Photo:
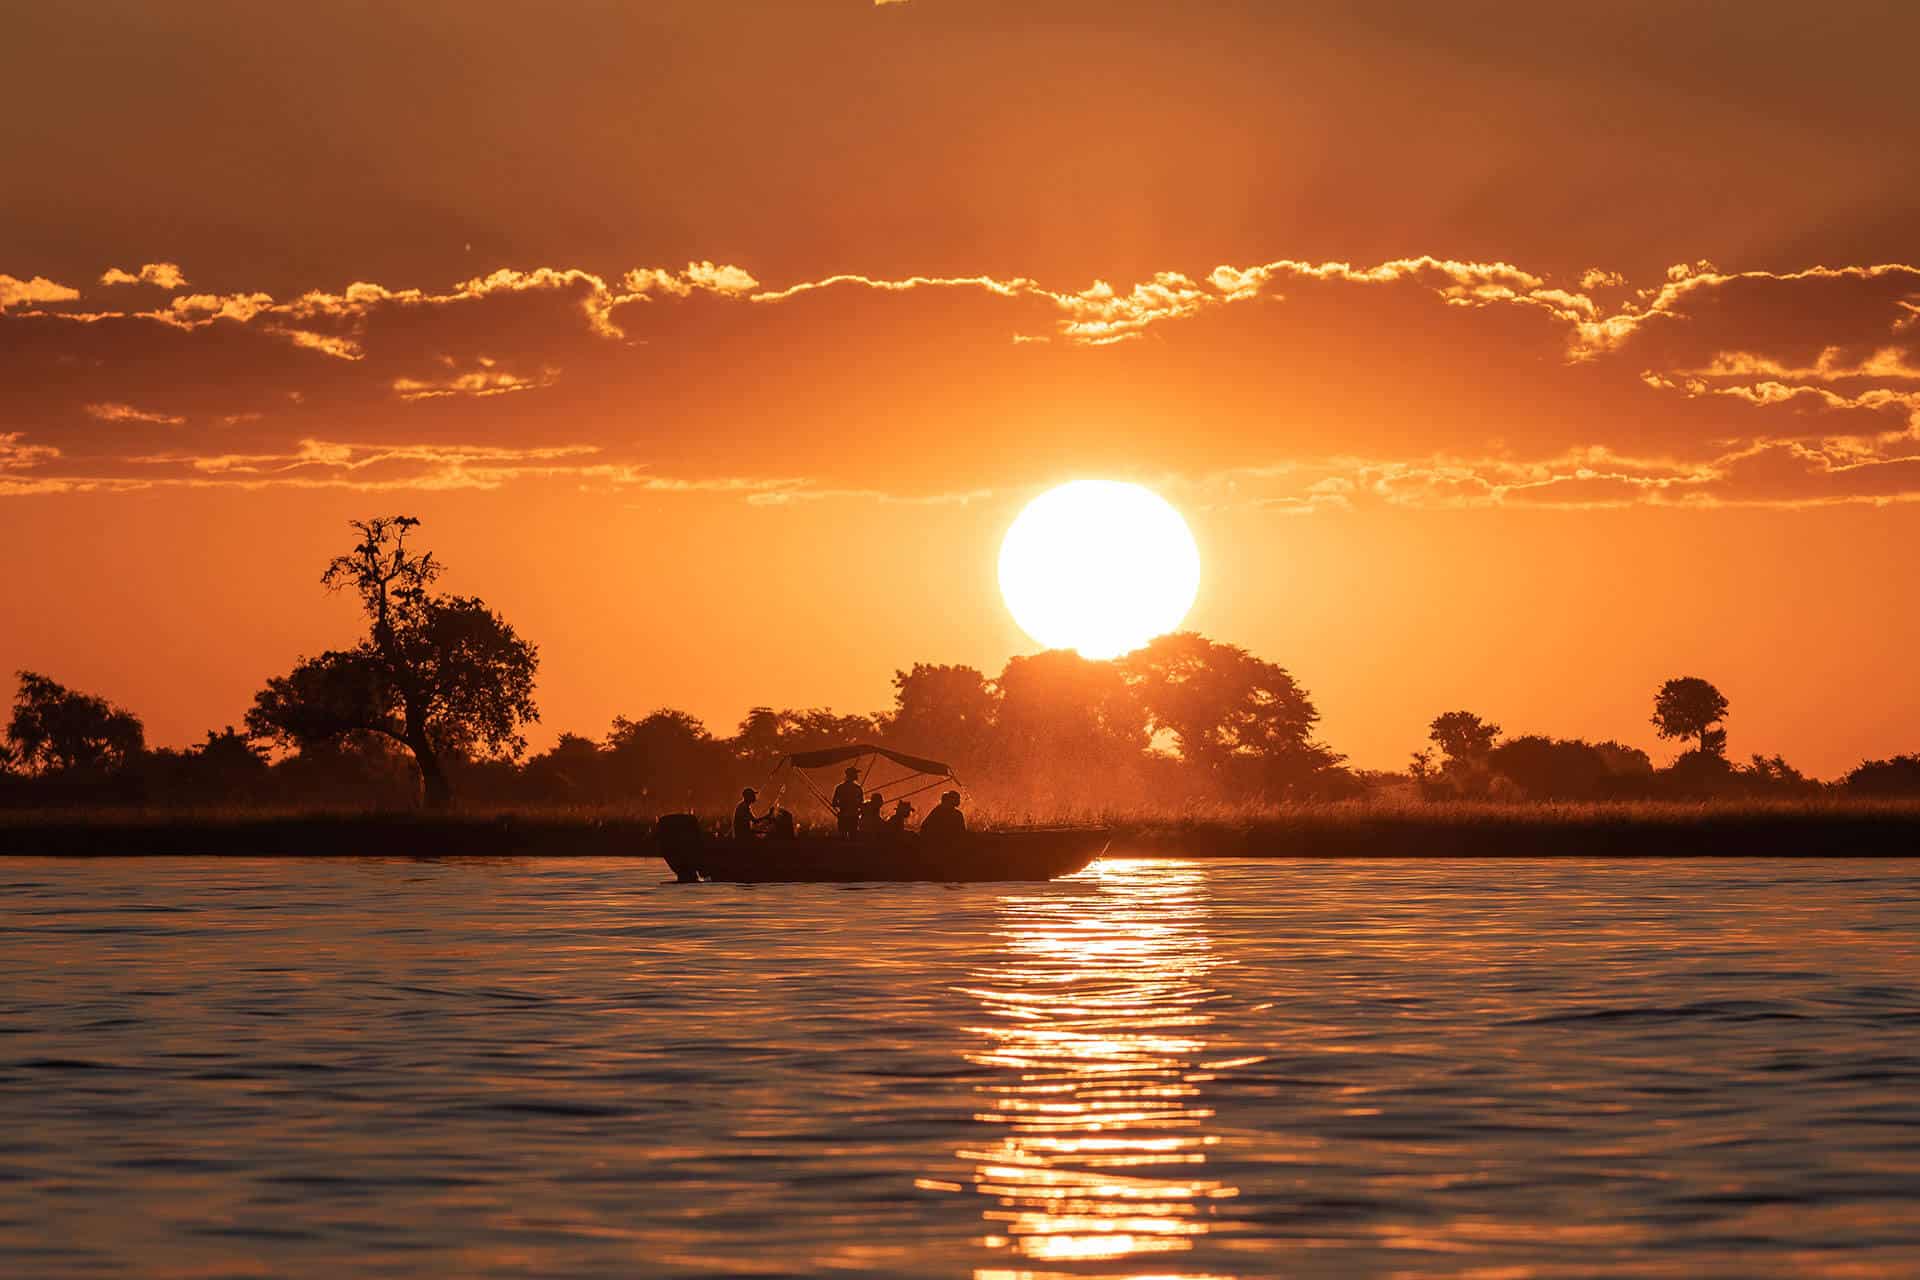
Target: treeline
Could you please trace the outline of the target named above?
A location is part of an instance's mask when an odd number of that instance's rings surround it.
[[[1826,789],[1775,756],[1736,766],[1726,758],[1728,701],[1704,679],[1671,680],[1656,693],[1653,726],[1690,747],[1663,770],[1635,747],[1526,735],[1503,740],[1499,726],[1463,710],[1437,716],[1406,774],[1358,773],[1314,734],[1320,716],[1307,692],[1284,667],[1194,633],[1174,633],[1116,661],[1090,661],[1065,650],[1012,658],[996,676],[965,666],[918,664],[895,673],[893,705],[871,715],[760,707],[723,734],[671,707],[614,721],[603,736],[563,733],[552,748],[528,757],[523,730],[538,717],[534,696],[539,651],[479,598],[436,591],[443,565],[407,544],[417,520],[385,516],[353,525],[359,541],[325,568],[324,586],[357,597],[368,630],[351,649],[324,651],[265,681],[244,718],[184,750],[148,749],[137,715],[39,673],[22,671],[0,754],[0,805],[25,808],[118,805],[202,807],[446,807],[458,796],[472,807],[600,806],[647,813],[723,810],[791,752],[869,740],[951,764],[978,806],[1037,817],[1095,810],[1178,812],[1211,806],[1254,806],[1345,799],[1397,788],[1430,800],[1605,800],[1740,794],[1807,795]],[[1835,786],[1853,795],[1920,795],[1920,755],[1865,762]]]
[[[1409,773],[1421,797],[1430,800],[1501,800],[1578,801],[1731,798],[1804,798],[1835,791],[1866,797],[1920,796],[1920,754],[1864,761],[1834,784],[1808,777],[1779,755],[1751,754],[1744,765],[1727,756],[1728,699],[1708,681],[1691,676],[1667,680],[1655,694],[1651,723],[1660,737],[1692,744],[1665,767],[1656,768],[1647,752],[1609,740],[1598,743],[1532,734],[1503,739],[1501,727],[1465,710],[1438,715],[1429,725],[1430,746],[1414,752]]]
[[[617,717],[602,737],[564,732],[550,749],[536,754],[438,749],[435,762],[447,791],[476,806],[606,806],[654,812],[729,808],[743,785],[759,785],[790,752],[873,741],[951,764],[977,804],[1000,810],[1046,814],[1116,806],[1176,809],[1197,802],[1290,802],[1355,796],[1366,786],[1311,734],[1319,713],[1287,671],[1237,648],[1186,633],[1167,636],[1117,662],[1094,662],[1064,650],[1013,658],[995,678],[967,666],[921,664],[895,672],[893,706],[875,714],[841,714],[828,709],[755,708],[730,732],[718,734],[687,712],[663,707],[639,718]],[[34,673],[21,673],[0,793],[12,805],[115,803],[162,805],[402,805],[420,796],[422,770],[400,736],[359,727],[300,739],[279,732],[257,712],[283,696],[271,687],[263,692],[245,732],[228,727],[187,750],[146,750],[136,715]]]

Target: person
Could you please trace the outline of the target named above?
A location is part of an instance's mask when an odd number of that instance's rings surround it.
[[[782,806],[776,806],[770,817],[769,839],[780,841],[790,841],[798,838],[797,826],[792,811]]]
[[[881,832],[883,824],[882,810],[884,799],[881,793],[875,792],[867,796],[859,812],[858,832],[863,835],[875,835]]]
[[[966,834],[965,819],[959,808],[961,797],[957,790],[950,790],[943,793],[939,805],[926,816],[919,829],[921,836],[939,840],[951,839]]]
[[[863,790],[858,780],[859,770],[855,767],[848,767],[845,771],[844,781],[836,788],[831,797],[831,807],[837,816],[839,833],[844,837],[850,837],[857,833],[863,795]]]
[[[886,820],[884,828],[889,835],[899,836],[906,833],[908,820],[915,807],[908,801],[904,799],[897,802],[893,811]]]
[[[751,807],[758,794],[753,788],[745,788],[742,792],[742,799],[735,809],[733,817],[733,838],[737,840],[748,840],[754,836],[758,821]]]

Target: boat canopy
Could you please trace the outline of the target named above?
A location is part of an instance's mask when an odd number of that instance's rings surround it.
[[[873,744],[854,744],[845,746],[797,753],[788,756],[783,763],[800,770],[821,768],[846,761],[875,756],[886,759],[918,774],[930,775],[942,779],[954,778],[953,772],[947,764],[922,757],[918,757]]]

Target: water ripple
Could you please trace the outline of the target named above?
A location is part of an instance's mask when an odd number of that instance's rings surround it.
[[[652,862],[163,860],[11,863],[0,899],[0,1274],[627,1276],[631,1275],[1318,1276],[1914,1276],[1920,1262],[1920,864],[1913,861],[1348,863],[1113,861],[1047,886],[670,886]]]

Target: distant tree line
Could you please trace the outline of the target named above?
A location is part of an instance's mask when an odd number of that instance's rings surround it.
[[[1803,797],[1834,788],[1852,794],[1882,796],[1920,795],[1920,755],[1865,761],[1834,784],[1823,784],[1793,767],[1780,755],[1752,754],[1745,765],[1727,759],[1728,700],[1710,681],[1691,675],[1668,680],[1655,692],[1651,722],[1659,738],[1692,743],[1670,765],[1657,769],[1646,752],[1613,741],[1591,742],[1532,734],[1503,739],[1501,726],[1463,709],[1436,716],[1429,726],[1429,746],[1414,753],[1410,772],[1424,799],[1570,801],[1702,798],[1732,796]]]
[[[917,663],[894,674],[892,706],[869,714],[758,706],[727,734],[673,707],[615,720],[600,738],[564,732],[550,749],[528,757],[523,729],[539,717],[533,695],[539,651],[478,598],[437,592],[443,565],[408,544],[418,521],[401,515],[353,523],[355,546],[328,564],[321,583],[356,598],[368,629],[352,648],[322,652],[265,681],[239,730],[229,724],[188,749],[147,749],[137,715],[36,672],[22,671],[0,754],[0,804],[26,808],[125,804],[201,807],[445,807],[458,799],[478,807],[601,806],[648,812],[723,809],[788,753],[867,740],[949,762],[980,806],[1039,816],[1112,808],[1157,810],[1346,799],[1396,785],[1431,800],[1594,800],[1734,794],[1809,795],[1823,788],[1774,755],[1737,766],[1726,760],[1728,700],[1696,676],[1670,680],[1655,694],[1653,724],[1660,736],[1693,744],[1664,770],[1635,747],[1531,735],[1502,739],[1500,726],[1464,710],[1438,715],[1406,775],[1358,774],[1314,735],[1319,714],[1307,692],[1284,667],[1192,632],[1169,634],[1111,663],[1056,650],[1012,658],[996,676],[966,666]],[[1862,796],[1920,795],[1920,755],[1864,762],[1835,786]]]

